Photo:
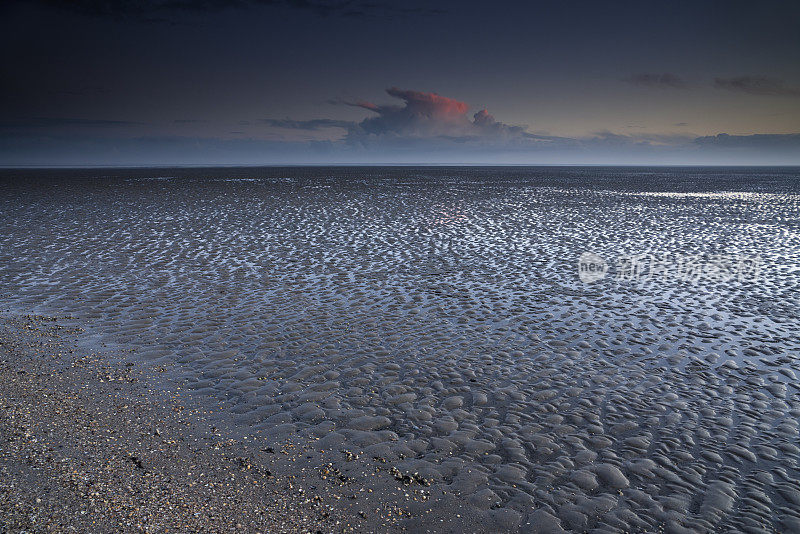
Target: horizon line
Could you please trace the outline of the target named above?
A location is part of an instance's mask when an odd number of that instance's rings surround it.
[[[102,164],[98,165],[62,165],[58,164],[50,165],[0,165],[0,170],[35,170],[40,169],[47,170],[70,169],[145,169],[192,168],[309,168],[332,167],[342,168],[351,167],[385,167],[436,168],[447,167],[470,168],[483,168],[574,167],[596,168],[603,167],[624,167],[628,168],[647,167],[671,168],[676,167],[713,168],[800,168],[800,163],[779,163],[773,164],[755,163],[751,164],[735,163],[677,163],[673,164],[661,163],[621,163],[617,164],[601,163],[511,163],[507,164],[497,163],[337,163],[287,163],[273,164],[149,164],[133,165],[129,164],[111,165]]]

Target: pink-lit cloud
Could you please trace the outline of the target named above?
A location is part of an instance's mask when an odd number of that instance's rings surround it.
[[[468,115],[469,105],[464,102],[432,92],[400,89],[395,86],[386,90],[387,94],[397,99],[402,100],[403,104],[377,104],[365,101],[345,102],[347,104],[365,109],[378,114],[353,125],[348,132],[347,139],[354,143],[373,142],[388,138],[444,138],[452,140],[486,142],[490,143],[502,139],[506,141],[510,138],[529,139],[540,139],[541,137],[527,133],[525,127],[508,125],[498,121],[485,109],[475,113],[471,120]]]

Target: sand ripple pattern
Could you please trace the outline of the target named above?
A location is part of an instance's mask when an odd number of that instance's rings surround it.
[[[9,308],[69,312],[87,321],[98,341],[138,347],[137,357],[175,364],[176,377],[204,403],[245,432],[280,438],[298,431],[320,436],[321,448],[354,448],[444,485],[500,530],[602,532],[668,530],[674,532],[800,532],[800,408],[798,302],[800,290],[800,180],[788,170],[462,169],[323,169],[134,170],[4,173],[0,218],[0,293]],[[739,282],[653,280],[641,285],[607,279],[587,285],[578,280],[576,260],[586,250],[608,257],[629,253],[758,254],[763,258],[762,280]]]

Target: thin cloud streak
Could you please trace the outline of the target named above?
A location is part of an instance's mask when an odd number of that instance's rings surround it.
[[[666,72],[667,73],[642,73],[636,74],[622,80],[635,86],[662,88],[681,89],[686,88],[687,84],[681,77],[675,74]]]
[[[693,142],[698,146],[711,147],[730,149],[757,149],[761,148],[770,150],[779,149],[790,149],[797,150],[800,154],[800,133],[794,134],[763,134],[741,135],[731,135],[724,133],[713,136],[705,136],[696,138]]]
[[[763,76],[758,76],[748,75],[729,78],[714,78],[714,88],[755,95],[768,96],[777,96],[800,97],[800,87],[788,86],[784,80]]]
[[[328,119],[297,120],[285,119],[262,119],[260,122],[269,126],[279,128],[303,130],[318,130],[328,128],[338,128],[349,129],[355,126],[356,122]]]
[[[33,117],[28,118],[0,121],[0,128],[41,128],[82,126],[87,127],[130,126],[147,124],[143,122],[134,121],[73,118],[41,117]]]

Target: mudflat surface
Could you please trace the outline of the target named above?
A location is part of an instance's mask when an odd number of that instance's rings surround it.
[[[797,169],[276,168],[268,169],[157,169],[70,171],[4,171],[0,221],[0,292],[10,312],[73,316],[84,331],[75,348],[112,351],[111,369],[146,368],[153,391],[179,391],[194,415],[240,445],[258,443],[250,454],[261,459],[260,444],[305,443],[314,459],[349,451],[371,473],[382,467],[376,508],[395,506],[413,516],[400,526],[431,531],[615,532],[800,531],[799,417],[800,191]],[[623,275],[620,259],[638,255],[685,269],[634,280]],[[609,275],[588,284],[578,279],[578,258],[586,251],[609,261]],[[426,510],[402,501],[408,488],[425,493]],[[719,258],[746,260],[744,272],[727,273]],[[381,521],[356,524],[355,529],[388,530]]]

